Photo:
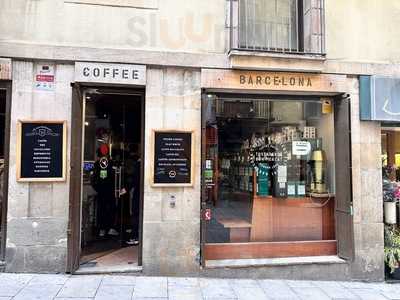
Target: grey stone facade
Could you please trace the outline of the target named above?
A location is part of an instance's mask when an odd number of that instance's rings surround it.
[[[384,277],[383,234],[384,230],[383,217],[382,176],[381,143],[381,127],[379,122],[372,122],[360,121],[359,112],[359,92],[358,79],[353,77],[351,84],[351,120],[352,156],[353,188],[354,230],[355,258],[351,265],[351,273],[353,278],[368,280],[382,280]]]
[[[6,270],[14,272],[65,272],[67,248],[67,233],[69,198],[69,173],[66,182],[58,183],[20,183],[16,181],[16,158],[17,120],[67,120],[68,124],[71,117],[71,89],[70,84],[73,79],[73,65],[56,64],[56,81],[55,90],[51,92],[35,91],[33,82],[36,63],[31,62],[13,61],[13,74],[10,145],[9,193],[8,204],[6,259]],[[66,159],[69,165],[69,151]]]
[[[143,241],[143,268],[145,273],[177,275],[181,272],[190,273],[199,271],[200,241],[200,176],[201,154],[201,105],[200,72],[195,70],[176,68],[150,68],[147,75],[145,125],[145,177],[144,200]],[[175,188],[151,188],[151,162],[154,155],[152,144],[152,130],[157,129],[172,129],[179,128],[194,131],[194,170],[195,174],[193,187]],[[170,196],[175,196],[176,206],[171,209],[169,202]]]

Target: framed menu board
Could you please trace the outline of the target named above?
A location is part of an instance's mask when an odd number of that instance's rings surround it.
[[[153,186],[193,186],[193,131],[188,131],[158,130],[153,132],[154,150],[153,179]]]
[[[17,181],[24,182],[45,182],[66,181],[66,121],[18,121],[17,128]]]

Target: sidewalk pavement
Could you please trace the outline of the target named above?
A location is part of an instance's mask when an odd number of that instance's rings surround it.
[[[221,300],[236,299],[240,300],[289,299],[321,300],[328,299],[364,299],[368,300],[393,299],[400,299],[400,284],[349,282],[305,281],[276,280],[219,279],[205,278],[146,277],[106,275],[83,275],[77,276],[63,275],[13,274],[1,273],[0,278],[0,300],[34,300],[38,299],[75,300],[163,300],[171,299],[176,300]]]

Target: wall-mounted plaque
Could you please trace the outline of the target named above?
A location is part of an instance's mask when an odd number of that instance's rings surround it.
[[[154,131],[154,155],[153,178],[153,186],[192,186],[193,182],[193,158],[192,160],[193,149],[192,132],[178,131]]]
[[[66,177],[66,121],[18,121],[17,148],[17,180],[28,182],[42,182],[65,181]]]

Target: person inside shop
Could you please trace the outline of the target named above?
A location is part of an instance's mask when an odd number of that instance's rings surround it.
[[[114,190],[113,173],[112,162],[109,155],[109,149],[107,144],[101,144],[97,151],[97,159],[94,165],[94,168],[92,172],[91,179],[92,185],[97,193],[97,221],[99,232],[99,236],[103,238],[106,234],[113,236],[118,236],[119,232],[115,228],[116,202],[115,203]]]
[[[131,167],[131,173],[129,177],[131,178],[129,186],[130,213],[131,217],[132,226],[130,239],[125,242],[129,245],[135,245],[139,244],[139,218],[140,196],[140,181],[141,163],[139,155],[131,151],[130,151],[128,160]]]

